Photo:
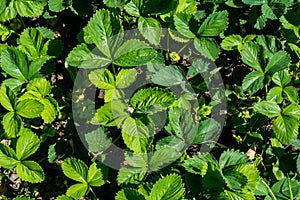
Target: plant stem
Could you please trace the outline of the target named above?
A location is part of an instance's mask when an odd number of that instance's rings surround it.
[[[270,187],[268,185],[263,179],[262,182],[266,187],[267,187],[269,195],[270,195],[272,200],[277,200],[277,199],[274,194]]]

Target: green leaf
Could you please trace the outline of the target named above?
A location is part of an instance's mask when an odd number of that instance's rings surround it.
[[[28,118],[32,118],[39,117],[43,111],[44,109],[44,105],[38,101],[36,100],[30,99],[26,99],[22,101],[20,101],[17,105],[16,110],[17,114],[18,114],[23,117]]]
[[[164,200],[168,200],[170,199],[175,200],[179,199],[183,196],[185,189],[184,189],[181,177],[175,174],[172,174],[160,179],[154,184],[152,189],[150,193],[149,200],[158,200],[156,199]]]
[[[133,200],[131,199],[138,200],[145,200],[145,197],[136,190],[129,188],[125,188],[121,190],[116,194],[115,200]]]
[[[71,65],[72,66],[77,66],[81,68],[95,68],[104,67],[108,65],[111,61],[111,59],[103,55],[97,55],[93,53],[95,52],[91,52],[86,44],[81,44],[72,49],[72,50],[68,55],[67,60],[66,58],[67,63]]]
[[[0,22],[0,31],[1,39],[2,41],[6,41],[10,36],[13,31],[8,28],[2,24]]]
[[[122,128],[122,135],[124,142],[125,143],[127,147],[136,153],[142,153],[147,152],[147,150],[152,141],[149,131],[146,125],[141,122],[140,120],[129,117],[125,120],[123,125]]]
[[[141,33],[145,39],[146,39],[152,44],[157,45],[161,42],[160,41],[162,35],[162,31],[160,22],[155,19],[150,17],[149,18],[145,18],[141,17],[138,20],[138,28]]]
[[[203,176],[202,180],[201,181],[202,184],[204,189],[209,190],[214,190],[219,191],[223,190],[223,189],[226,184],[224,177],[221,170],[220,170],[218,166],[210,162],[206,164],[206,166],[202,176]]]
[[[45,57],[41,57],[34,60],[30,63],[29,67],[28,76],[27,74],[27,79],[30,80],[34,78],[40,77],[40,74],[39,73],[42,68],[52,57],[48,56],[43,56]]]
[[[195,137],[193,143],[194,144],[200,144],[212,138],[217,134],[218,134],[220,130],[220,126],[219,126],[218,122],[211,118],[207,119],[203,121],[200,121],[198,127],[198,132]]]
[[[13,90],[12,90],[7,86],[1,86],[0,89],[0,102],[3,107],[7,110],[13,112],[16,104],[16,95]]]
[[[276,102],[270,101],[263,101],[256,103],[254,106],[254,110],[255,110],[260,113],[269,117],[275,117],[280,115],[281,111],[280,107],[278,106]]]
[[[73,200],[73,198],[65,195],[61,195],[59,196],[54,200]]]
[[[285,144],[289,144],[291,140],[298,137],[298,128],[299,124],[298,120],[295,119],[289,116],[283,115],[282,117],[281,115],[274,121],[273,125],[273,129],[275,137],[282,143]]]
[[[170,147],[162,147],[154,152],[154,153],[151,157],[149,165],[149,169],[153,171],[157,171],[167,165],[175,161],[180,157],[182,153],[179,151],[182,149],[177,149]]]
[[[255,93],[259,90],[263,88],[264,86],[264,74],[258,71],[254,71],[250,73],[243,79],[243,81],[242,86],[243,90],[249,92],[250,96],[251,95]]]
[[[36,152],[39,147],[40,143],[40,141],[36,134],[33,133],[30,129],[24,128],[23,128],[20,133],[21,136],[20,137],[17,142],[16,149],[16,153],[18,160],[23,160],[27,158],[31,155]]]
[[[60,12],[64,10],[70,6],[72,5],[72,0],[49,0],[48,2],[49,8],[51,11],[56,12]]]
[[[281,87],[274,87],[268,92],[267,97],[267,101],[273,101],[277,103],[278,104],[280,104],[283,100],[282,94],[283,90]]]
[[[173,104],[176,99],[176,96],[167,89],[165,89],[154,87],[156,88],[149,88],[138,90],[133,96],[130,100],[130,105],[134,108],[135,108],[146,111],[157,112],[163,110],[165,110]]]
[[[231,50],[238,49],[240,50],[242,47],[243,40],[241,36],[239,35],[230,35],[223,39],[221,45],[222,49],[229,51]]]
[[[25,54],[19,50],[15,48],[11,47],[8,47],[2,51],[1,54],[0,60],[1,68],[8,74],[13,77],[18,79],[22,81],[25,81],[28,74],[28,67]]]
[[[219,165],[221,169],[225,168],[229,166],[237,165],[245,163],[248,161],[249,161],[249,157],[245,154],[238,151],[236,151],[233,149],[225,151],[221,154],[221,155],[219,159]]]
[[[184,13],[195,14],[197,10],[197,5],[195,0],[179,0],[178,7],[177,5],[176,13],[180,13],[180,12]]]
[[[272,81],[279,86],[283,88],[289,83],[290,83],[291,79],[291,76],[287,70],[281,70],[283,71],[276,72],[272,77]]]
[[[139,168],[127,167],[123,167],[119,170],[117,178],[118,185],[125,184],[129,184],[127,183],[134,184],[140,184],[144,178],[147,174],[147,168]]]
[[[99,153],[105,151],[112,143],[111,144],[111,139],[108,139],[106,133],[104,132],[104,128],[100,127],[99,128],[95,130],[90,132],[85,135],[85,139],[88,145],[88,150],[94,152]]]
[[[44,174],[42,167],[37,163],[33,161],[23,161],[19,163],[18,164],[16,168],[17,175],[22,179],[31,183],[39,183],[43,181],[45,177]]]
[[[114,58],[113,64],[126,67],[139,66],[147,64],[149,62],[157,56],[157,52],[149,46],[149,45],[142,41],[134,39],[133,39],[125,41],[125,42],[119,47],[114,56],[115,60]]]
[[[29,91],[34,91],[39,93],[43,96],[44,96],[48,95],[51,91],[51,86],[49,82],[44,78],[36,78],[32,80],[26,85],[26,89]]]
[[[190,29],[189,22],[191,21],[192,17],[192,15],[191,14],[183,13],[176,13],[174,16],[174,24],[176,28],[176,30],[184,36],[190,38],[195,38],[196,36]]]
[[[146,0],[143,7],[143,14],[151,14],[153,15],[160,14],[160,15],[168,13],[176,9],[176,8],[178,4],[178,0],[171,0],[167,1],[161,0]]]
[[[255,165],[251,163],[247,163],[249,164],[242,164],[236,167],[234,170],[241,173],[242,174],[247,177],[247,185],[244,187],[243,192],[250,191],[254,191],[260,179],[259,172]]]
[[[242,0],[243,3],[253,6],[256,5],[262,5],[266,3],[268,3],[264,0]]]
[[[133,15],[131,16],[139,17],[140,15],[140,1],[138,1],[132,0],[128,2],[124,7],[124,8],[128,14]]]
[[[217,36],[221,33],[226,30],[228,23],[228,15],[227,11],[223,11],[219,12],[216,12],[209,15],[204,21],[201,25],[198,31],[198,34],[201,36]]]
[[[27,28],[21,33],[20,38],[20,45],[19,47],[21,51],[22,51],[27,55],[30,60],[33,60],[42,56],[43,56],[47,55],[48,45],[49,43],[45,41],[45,39],[40,31],[35,28]]]
[[[137,70],[134,68],[130,69],[122,69],[118,74],[116,77],[116,87],[119,88],[126,88],[130,86],[130,85],[136,81],[137,74]]]
[[[249,43],[245,43],[242,48],[243,48],[242,51],[241,55],[242,57],[242,61],[246,64],[260,72],[263,73],[262,67],[261,66],[259,62],[259,46],[256,44],[252,42],[247,42]]]
[[[293,199],[299,196],[300,190],[299,183],[295,180],[289,180],[289,178],[287,177],[274,184],[271,189],[277,199]]]
[[[16,113],[12,112],[9,112],[5,114],[3,118],[3,126],[8,138],[13,138],[17,137],[22,126],[22,120]]]
[[[285,87],[283,90],[283,91],[287,96],[289,100],[293,103],[297,103],[299,102],[299,98],[297,89],[293,86],[287,86],[289,87]]]
[[[97,121],[100,125],[107,126],[115,126],[116,124],[114,116],[112,112],[112,107],[111,102],[107,103],[106,103],[98,109],[97,110],[96,116],[95,116]]]
[[[296,163],[296,165],[298,173],[300,173],[300,155],[299,153]]]
[[[266,65],[265,73],[269,74],[273,74],[282,70],[286,69],[290,64],[290,56],[284,51],[280,51],[276,53],[275,53],[271,59],[270,60],[267,66]]]
[[[95,186],[99,187],[102,186],[105,182],[102,177],[102,173],[100,167],[98,170],[97,165],[96,163],[93,163],[89,168],[87,176],[87,181],[90,186]]]
[[[46,0],[34,0],[30,1],[16,0],[15,3],[15,5],[16,9],[20,16],[25,17],[36,17],[42,15],[44,9],[44,6],[48,5]]]
[[[56,118],[57,112],[57,103],[53,98],[49,97],[47,98],[41,99],[40,102],[44,105],[44,109],[41,114],[41,116],[44,121],[44,123],[49,124],[53,122]]]
[[[125,0],[103,0],[103,2],[106,6],[114,8],[118,7],[116,8],[123,8],[125,4]]]
[[[85,196],[89,191],[90,189],[88,185],[89,184],[83,183],[77,183],[79,184],[75,184],[68,188],[67,192],[65,193],[69,196],[74,198],[75,199],[80,199],[80,198]]]
[[[211,154],[205,153],[207,154],[200,154],[187,159],[184,161],[183,166],[187,171],[194,174],[205,175],[208,166],[207,163],[209,162],[215,164],[213,165],[218,165],[218,163],[215,159]]]
[[[300,106],[297,104],[291,104],[289,105],[283,109],[283,110],[282,114],[288,116],[297,120],[299,120],[300,118]]]
[[[247,184],[248,180],[246,176],[241,173],[236,171],[229,170],[224,172],[224,179],[230,189],[234,190],[238,190],[238,191],[243,189]]]
[[[107,69],[97,69],[99,70],[95,70],[91,72],[90,71],[89,77],[90,81],[96,86],[99,88],[106,89],[114,89],[115,87],[115,82],[113,74]]]
[[[16,166],[19,161],[18,162],[17,157],[13,149],[1,143],[0,144],[0,165],[5,168],[12,168]]]
[[[17,79],[13,78],[9,78],[5,79],[2,83],[2,86],[7,86],[13,90],[15,91],[19,91],[21,88],[21,87],[24,83],[24,81],[21,81]],[[0,92],[1,94],[1,89]]]
[[[74,158],[68,158],[66,159],[65,159],[62,165],[62,169],[64,174],[69,178],[82,183],[86,183],[87,179],[88,168],[84,162],[78,159]]]
[[[211,38],[203,37],[199,38],[195,38],[194,43],[194,45],[196,49],[201,55],[210,59],[214,61],[218,58],[220,51],[219,47],[215,39]]]
[[[167,66],[163,68],[158,70],[152,77],[152,82],[158,85],[169,87],[177,85],[179,85],[185,82],[185,78],[182,74],[180,70],[175,66]]]
[[[111,37],[119,33],[122,29],[120,22],[120,20],[115,18],[116,17],[111,16],[110,12],[104,9],[97,11],[93,16],[88,23],[88,25],[83,29],[84,33],[84,39],[87,43],[91,44],[94,43],[99,49],[107,58],[111,58],[112,56],[112,52],[111,52],[114,42],[118,42],[119,41],[114,38]]]

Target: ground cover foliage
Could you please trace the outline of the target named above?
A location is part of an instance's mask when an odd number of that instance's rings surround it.
[[[269,200],[300,199],[300,147],[299,130],[300,108],[299,103],[300,73],[300,0],[294,0],[119,0],[87,1],[83,0],[0,0],[0,83],[0,136],[0,199],[115,199],[119,200],[144,199],[155,200],[168,199],[225,199],[240,200],[265,199]],[[127,151],[118,170],[105,166],[112,143]],[[194,48],[190,51],[156,49],[165,34],[162,30],[166,30],[172,43],[187,47],[191,40]],[[213,92],[208,83],[217,71],[221,74],[225,89],[224,94]],[[226,119],[223,125],[213,118],[213,107],[218,108],[222,98],[226,99]],[[122,42],[125,36],[121,33],[135,28],[141,37]],[[79,79],[86,88],[73,89],[79,69],[84,69],[85,78]],[[141,74],[152,82],[130,91],[130,87],[138,81]],[[77,121],[86,133],[82,134],[76,129]],[[209,71],[212,61],[218,67],[213,71]],[[214,140],[215,133],[221,130],[219,140]],[[91,87],[96,94],[88,95]],[[180,96],[170,87],[182,92]]]

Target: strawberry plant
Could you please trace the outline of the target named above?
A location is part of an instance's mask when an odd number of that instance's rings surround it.
[[[76,0],[0,0],[0,142],[0,199],[55,199],[60,200],[83,199],[115,199],[119,200],[146,199],[155,200],[166,199],[213,199],[244,200],[264,199],[269,200],[300,199],[300,140],[299,133],[300,107],[299,103],[300,73],[300,0],[114,0],[92,1]]]

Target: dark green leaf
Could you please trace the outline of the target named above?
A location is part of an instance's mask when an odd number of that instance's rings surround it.
[[[283,71],[276,72],[272,77],[272,81],[279,86],[283,88],[291,81],[291,77],[288,71],[286,70],[281,70]]]
[[[144,5],[143,8],[143,13],[146,14],[153,14],[151,15],[160,14],[165,14],[176,9],[178,2],[178,0],[171,0],[167,1],[161,0],[146,0]]]
[[[222,11],[220,12],[216,12],[209,15],[201,25],[198,31],[198,34],[201,36],[217,36],[221,33],[227,28],[228,20],[228,15],[227,11]]]
[[[60,12],[64,10],[72,4],[72,0],[49,0],[48,2],[49,8],[51,11],[56,12]]]
[[[13,77],[18,79],[22,81],[25,81],[28,74],[28,67],[27,63],[26,56],[24,53],[17,49],[12,47],[7,47],[6,49],[1,52],[1,56],[0,61],[2,69],[8,74]]]
[[[269,74],[273,74],[282,70],[286,69],[290,64],[290,56],[284,51],[280,51],[276,53],[275,53],[271,59],[270,60],[267,66],[266,65],[265,73]]]
[[[247,155],[235,150],[231,149],[231,150],[224,151],[221,155],[219,159],[219,165],[221,169],[225,168],[229,166],[241,164],[246,163],[249,159],[249,157]]]
[[[274,87],[268,92],[267,97],[267,101],[273,101],[277,103],[278,104],[280,104],[283,100],[282,94],[283,90],[281,87]]]
[[[144,65],[146,64],[157,56],[157,52],[149,46],[149,45],[142,41],[134,39],[125,42],[119,47],[114,56],[115,60],[114,58],[113,64],[126,67],[139,66]]]
[[[95,68],[104,67],[110,63],[111,61],[112,60],[103,55],[97,55],[90,51],[87,46],[86,44],[81,44],[77,46],[76,46],[69,54],[66,60],[68,64],[69,64],[72,66],[77,66],[81,68]]]
[[[242,51],[241,55],[242,57],[242,61],[246,64],[260,72],[263,73],[263,70],[259,62],[259,46],[256,44],[252,42],[247,42],[249,43],[245,43],[242,48],[243,48]]]
[[[263,88],[264,86],[264,74],[258,71],[254,71],[254,72],[249,73],[243,80],[242,86],[243,90],[249,92],[251,95],[255,93],[259,90]]]
[[[210,59],[214,61],[218,58],[220,51],[219,47],[215,39],[211,38],[203,37],[199,37],[201,38],[196,38],[194,41],[194,45],[196,49],[201,55]]]
[[[297,89],[293,86],[287,86],[289,87],[285,87],[283,90],[283,92],[287,95],[288,99],[293,103],[296,103],[296,105],[299,101],[299,97]]]
[[[94,152],[99,153],[105,151],[111,144],[111,140],[107,138],[107,136],[102,127],[99,127],[99,128],[93,131],[86,134],[85,137],[86,140],[88,145],[88,150]]]

